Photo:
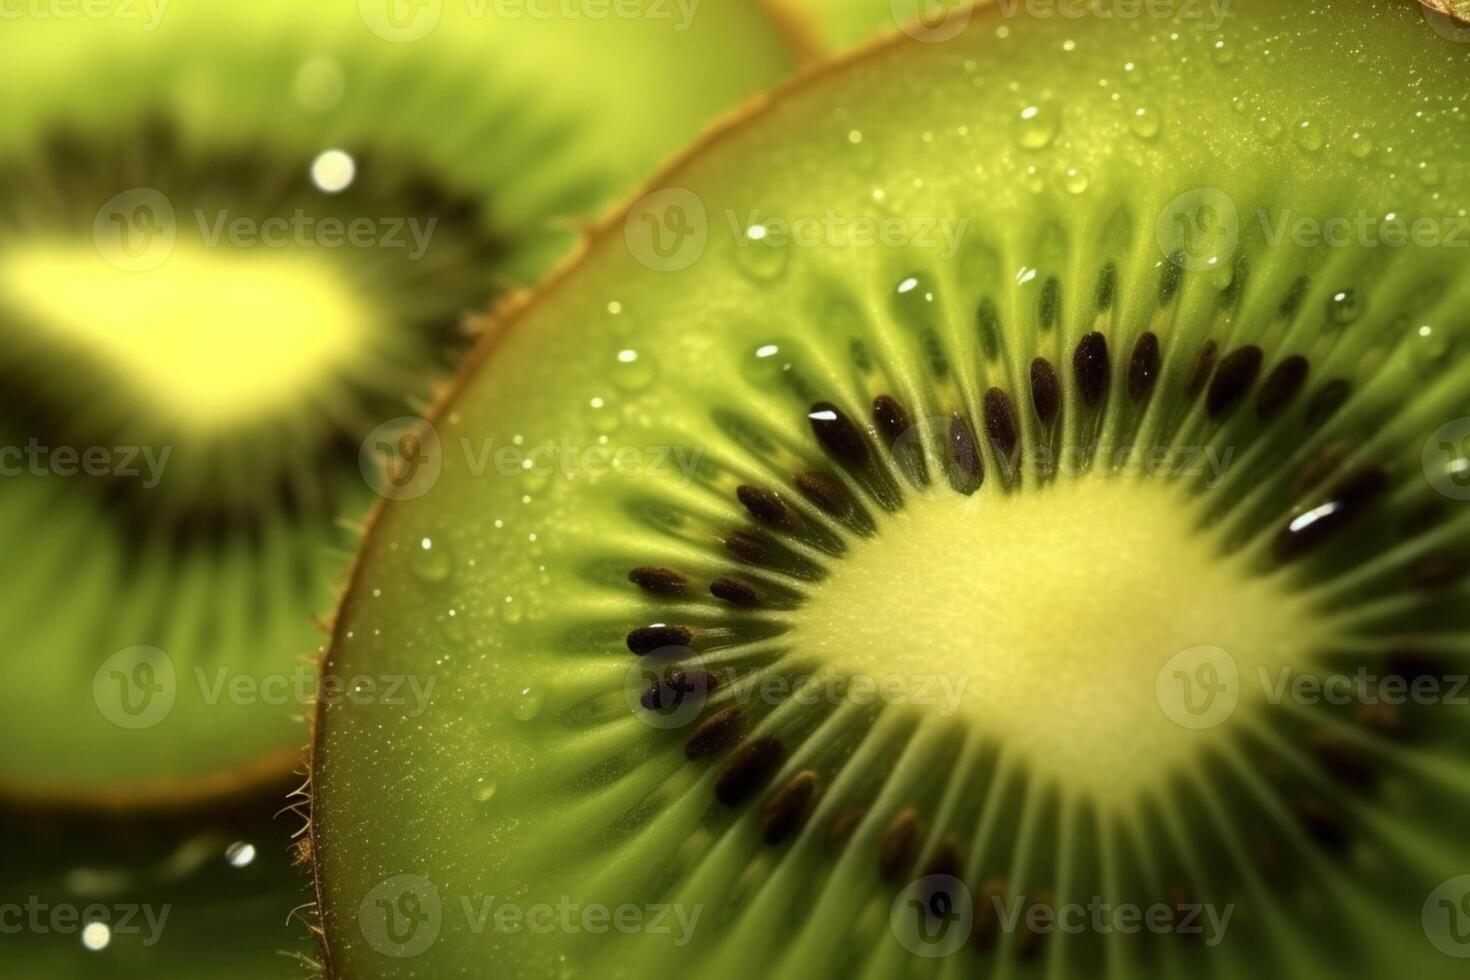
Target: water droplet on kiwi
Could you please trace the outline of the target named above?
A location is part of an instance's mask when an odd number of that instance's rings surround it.
[[[1411,342],[1411,352],[1414,359],[1420,366],[1428,368],[1441,366],[1453,349],[1453,340],[1447,331],[1439,329],[1431,325],[1421,325],[1416,330]]]
[[[913,330],[921,330],[929,325],[935,313],[936,298],[933,288],[922,275],[912,274],[900,279],[890,296],[889,307],[896,321]]]
[[[541,712],[544,702],[544,696],[538,689],[529,686],[521,689],[516,696],[511,711],[512,716],[515,720],[526,722],[534,720]]]
[[[611,376],[615,386],[626,392],[635,392],[644,390],[650,386],[657,376],[657,362],[652,353],[645,349],[624,348],[615,354],[616,366]]]
[[[475,802],[482,804],[490,802],[498,791],[498,785],[494,780],[486,781],[482,776],[472,790],[472,797]]]
[[[1256,122],[1256,128],[1266,143],[1275,145],[1281,138],[1285,128],[1280,119],[1269,113],[1258,118]]]
[[[1355,131],[1348,138],[1348,152],[1357,159],[1366,159],[1371,156],[1375,148],[1371,137],[1367,134],[1360,131]]]
[[[1336,327],[1346,326],[1356,321],[1361,315],[1363,311],[1363,305],[1356,291],[1352,289],[1345,289],[1334,293],[1327,300],[1327,318],[1329,325]]]
[[[1059,113],[1055,105],[1048,103],[1038,103],[1021,109],[1015,124],[1015,134],[1018,144],[1025,149],[1038,150],[1045,148],[1055,139],[1059,129]]]
[[[593,431],[605,434],[613,432],[617,429],[619,422],[617,414],[607,398],[601,395],[593,395],[587,399],[582,408],[583,417]]]
[[[1158,136],[1162,128],[1162,117],[1158,108],[1150,104],[1145,104],[1136,108],[1131,115],[1129,121],[1129,128],[1136,137],[1146,140],[1151,140]]]
[[[791,362],[797,351],[796,343],[786,338],[774,338],[758,344],[741,359],[741,372],[743,377],[754,386],[760,388],[768,388],[778,383],[784,371]]]
[[[1305,119],[1298,122],[1294,138],[1296,145],[1304,151],[1314,153],[1322,149],[1326,140],[1321,126],[1309,119]]]
[[[1427,161],[1420,161],[1416,166],[1415,170],[1420,183],[1426,186],[1437,186],[1441,179],[1441,171],[1437,164]]]
[[[1076,168],[1070,168],[1065,172],[1063,184],[1068,193],[1078,195],[1084,194],[1090,185],[1090,177],[1086,172]]]
[[[430,583],[442,582],[449,576],[452,565],[452,558],[447,547],[441,540],[425,535],[411,544],[409,565],[413,573],[419,580]]]
[[[1130,84],[1137,85],[1143,82],[1145,75],[1142,65],[1132,61],[1124,62],[1123,69],[1123,76],[1126,82]]]
[[[1225,39],[1219,39],[1214,42],[1211,52],[1211,59],[1216,65],[1227,66],[1235,61],[1235,51]]]
[[[747,227],[736,245],[735,255],[738,267],[750,278],[758,282],[770,282],[780,277],[788,265],[790,249],[785,241],[777,241],[766,225],[755,224]]]

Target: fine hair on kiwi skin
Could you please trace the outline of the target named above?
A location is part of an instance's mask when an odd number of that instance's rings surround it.
[[[1374,37],[1357,66],[1294,12],[1260,4],[1234,14],[1223,55],[1197,30],[1087,23],[1052,29],[981,13],[953,47],[899,41],[806,82],[676,166],[660,185],[690,188],[711,213],[797,213],[901,192],[909,213],[946,214],[941,193],[982,232],[951,261],[915,249],[876,254],[795,251],[778,267],[716,246],[685,274],[641,270],[616,220],[591,241],[587,254],[511,315],[435,418],[447,431],[538,445],[563,433],[699,451],[690,469],[506,483],[446,472],[433,500],[378,512],[326,664],[422,669],[449,650],[449,687],[425,738],[382,740],[393,712],[328,706],[318,714],[312,831],[326,947],[333,976],[394,975],[394,965],[359,937],[358,903],[390,874],[419,874],[447,894],[699,905],[708,917],[693,943],[675,948],[653,936],[482,937],[451,921],[418,966],[636,970],[646,975],[1080,975],[1099,962],[1111,976],[1377,975],[1395,961],[1437,977],[1455,974],[1421,928],[1421,908],[1440,882],[1464,871],[1464,711],[1454,706],[1270,705],[1243,698],[1234,717],[1201,735],[1162,716],[1154,675],[1183,643],[1155,650],[1134,727],[1160,736],[1130,756],[1131,731],[1081,738],[1131,686],[1082,702],[1072,670],[1002,693],[1031,712],[1011,718],[999,696],[975,714],[751,694],[748,684],[892,671],[956,673],[954,652],[1003,658],[1011,602],[1043,633],[1022,652],[1091,647],[1116,677],[1134,668],[1108,637],[1120,622],[1152,643],[1151,623],[1201,606],[1227,613],[1190,642],[1227,644],[1253,685],[1259,652],[1289,642],[1280,663],[1305,675],[1367,668],[1384,682],[1452,675],[1463,665],[1465,512],[1435,488],[1421,458],[1426,439],[1458,413],[1464,260],[1448,252],[1270,246],[1251,220],[1214,266],[1156,238],[1156,219],[1211,186],[1246,213],[1270,203],[1325,217],[1399,193],[1410,211],[1468,179],[1449,153],[1466,135],[1447,95],[1433,136],[1411,127],[1403,99],[1369,84],[1390,66],[1438,93],[1462,91],[1464,54],[1425,35],[1416,9],[1335,1],[1313,11],[1344,38]],[[1035,935],[994,922],[988,896],[1059,909],[1095,895],[1184,917],[1194,905],[1237,908],[1221,949],[1193,936]],[[933,875],[961,880],[978,906],[966,949],[928,967],[895,941],[888,914],[909,883]],[[1154,130],[1135,93],[1116,109],[1077,84],[1043,146],[1022,113],[1057,75],[1063,40],[1075,44],[1077,81],[1125,56],[1149,73]],[[1332,65],[1364,106],[1309,107],[1327,139],[1258,136],[1253,112],[1309,114],[1290,85]],[[1422,191],[1356,163],[1348,123],[1372,119],[1376,146],[1409,140],[1438,171]],[[1117,451],[1142,444],[1234,450],[1225,470],[1192,472],[1177,459],[1130,472]],[[395,553],[427,537],[456,558],[452,574],[429,582]],[[1229,101],[1247,71],[1279,83],[1239,115]],[[971,74],[1014,100],[959,105]],[[996,136],[967,154],[957,128],[979,120]],[[1183,97],[1163,83],[1199,70],[1215,82]],[[1024,545],[1027,559],[962,576]],[[1079,159],[1091,164],[1083,192],[1064,180]],[[612,372],[657,357],[657,377]],[[1158,597],[1138,608],[1137,565]],[[1092,619],[1072,591],[1112,604]],[[1041,191],[1024,186],[1028,163],[1050,176]]]
[[[0,798],[112,809],[178,807],[244,791],[299,768],[307,705],[196,705],[185,695],[218,684],[218,672],[310,680],[310,655],[357,535],[353,523],[375,497],[361,470],[361,440],[383,420],[418,414],[469,339],[463,315],[539,272],[566,245],[568,220],[589,213],[717,112],[784,73],[795,58],[781,29],[758,12],[711,11],[670,47],[654,23],[617,25],[595,36],[565,23],[540,23],[536,37],[516,43],[525,23],[499,25],[489,16],[468,24],[487,49],[465,50],[464,4],[444,11],[439,29],[411,46],[376,37],[353,4],[310,9],[276,0],[247,7],[209,0],[169,10],[165,32],[140,36],[92,23],[54,32],[30,17],[6,23],[3,73],[28,76],[0,108],[0,228],[1,382],[6,446],[134,447],[118,467],[142,471],[151,451],[157,481],[112,474],[48,480],[7,477],[0,498],[0,538],[29,564],[0,613],[19,637],[8,651],[7,755],[0,763]],[[174,665],[179,697],[165,723],[122,733],[98,711],[89,685],[106,658],[144,644],[162,649]],[[312,357],[310,336],[326,320],[353,336],[281,401],[209,420],[203,405],[155,397],[173,386],[209,401],[210,385],[185,385],[190,373],[229,382],[255,369],[264,383]],[[226,348],[161,378],[115,341],[132,333],[157,340],[153,361],[196,345],[200,330],[151,331],[162,310],[183,308],[176,321],[249,334],[299,317],[272,355]],[[610,137],[639,71],[595,83],[585,74],[562,78],[565,52],[590,43],[599,57],[622,50],[644,70],[708,68],[702,84],[638,97],[650,110]],[[177,240],[162,267],[135,271],[110,266],[99,221],[157,218],[159,199],[171,210]],[[271,224],[302,215],[310,228],[372,221],[384,247],[275,248],[263,239]],[[313,163],[329,148],[350,154],[357,177],[330,194],[313,179]],[[192,307],[167,305],[172,293],[204,292],[198,281],[227,284]],[[134,312],[137,326],[89,334],[68,321],[125,320]],[[280,309],[249,303],[279,286]],[[737,59],[725,46],[698,53],[714,36],[744,50]],[[216,278],[169,274],[189,262]],[[235,242],[237,222],[262,241]],[[516,61],[486,56],[515,43]]]

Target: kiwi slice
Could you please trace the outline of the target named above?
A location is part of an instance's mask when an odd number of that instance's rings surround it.
[[[0,950],[7,976],[16,980],[78,980],[102,976],[124,980],[172,980],[208,976],[239,980],[298,980],[312,972],[314,962],[305,946],[306,931],[300,916],[291,914],[310,900],[310,890],[297,868],[290,838],[292,819],[269,819],[279,804],[267,803],[242,811],[194,813],[185,822],[118,823],[107,818],[79,820],[73,815],[40,817],[7,813],[0,820],[0,858],[6,871],[0,886]]]
[[[403,433],[374,428],[415,411],[465,340],[461,319],[565,250],[574,223],[696,131],[707,117],[781,74],[792,61],[783,32],[757,11],[724,6],[691,16],[661,3],[624,4],[592,20],[492,4],[242,4],[214,1],[165,6],[156,24],[116,18],[6,20],[0,56],[0,401],[0,536],[11,578],[0,605],[6,683],[0,689],[0,795],[133,807],[217,795],[296,765],[315,681],[308,656],[321,641],[311,617],[330,609],[332,582],[356,542],[350,527],[378,493],[398,492],[381,478],[382,454],[402,444]],[[125,5],[140,17],[157,5]]]
[[[810,78],[700,147],[596,237],[584,257],[511,313],[435,416],[443,469],[430,493],[379,510],[340,613],[326,671],[435,679],[431,708],[417,717],[391,704],[324,703],[317,715],[312,833],[327,964],[332,976],[949,977],[1458,976],[1470,847],[1470,730],[1458,679],[1467,665],[1469,513],[1464,506],[1468,252],[1446,245],[1465,225],[1468,48],[1438,33],[1414,4],[1327,0],[1308,6],[1235,3],[1225,19],[1016,18],[982,7],[939,44],[903,36]]]

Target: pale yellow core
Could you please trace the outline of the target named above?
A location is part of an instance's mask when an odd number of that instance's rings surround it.
[[[101,358],[116,371],[120,381],[176,423],[200,429],[227,428],[300,403],[349,361],[364,338],[371,313],[336,272],[297,251],[211,249],[179,243],[161,265],[139,272],[117,267],[89,244],[40,245],[12,251],[0,259],[0,290],[36,324],[89,356]]]
[[[996,493],[918,501],[882,523],[880,536],[855,545],[799,615],[796,648],[812,652],[838,673],[862,678],[875,703],[906,703],[912,710],[964,719],[1037,775],[1123,806],[1141,790],[1161,788],[1169,773],[1197,761],[1206,745],[1225,736],[1257,702],[1270,695],[1283,665],[1301,663],[1319,626],[1302,600],[1221,557],[1178,493],[1160,482],[1092,476],[1008,496]]]

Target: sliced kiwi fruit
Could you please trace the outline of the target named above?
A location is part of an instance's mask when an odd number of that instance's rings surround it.
[[[741,96],[778,78],[794,60],[781,28],[756,10],[724,5],[687,16],[661,3],[625,4],[601,18],[572,18],[561,8],[469,4],[209,3],[164,5],[156,22],[128,17],[7,19],[0,54],[0,401],[0,536],[11,578],[0,606],[5,682],[0,689],[0,796],[118,806],[161,805],[229,792],[298,764],[320,635],[311,617],[330,611],[333,583],[356,541],[349,526],[382,491],[382,458],[406,437],[374,427],[414,413],[464,342],[463,315],[549,264],[586,216]],[[122,5],[142,18],[158,5]]]
[[[336,625],[325,671],[435,681],[427,712],[384,703],[323,703],[316,718],[312,835],[327,969],[332,976],[891,977],[1459,976],[1470,869],[1470,729],[1462,682],[1470,652],[1470,512],[1465,506],[1469,253],[1464,248],[1470,48],[1436,31],[1415,4],[1327,0],[1309,6],[1237,2],[1224,17],[1041,19],[978,8],[942,43],[900,36],[805,80],[698,148],[594,238],[584,255],[506,317],[434,416],[443,468],[429,493],[378,510]]]
[[[192,813],[187,821],[118,822],[106,817],[79,820],[75,814],[6,814],[0,817],[0,858],[6,871],[0,886],[0,952],[7,977],[17,980],[78,980],[103,976],[123,980],[183,980],[205,976],[242,980],[298,980],[316,969],[299,909],[310,903],[310,889],[300,874],[290,833],[300,822],[291,816],[269,819],[280,804],[266,802],[241,811]],[[265,813],[265,818],[243,815],[251,810]]]

